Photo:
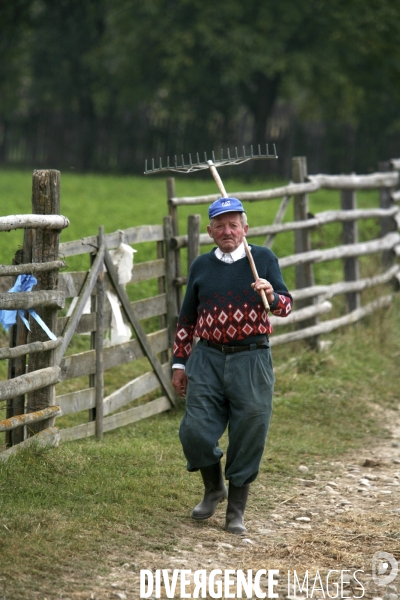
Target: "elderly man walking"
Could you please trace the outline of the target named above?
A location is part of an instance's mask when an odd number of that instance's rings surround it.
[[[253,245],[249,245],[260,278],[255,281],[245,252],[244,239],[248,230],[246,214],[241,202],[235,198],[220,198],[209,207],[210,222],[207,230],[217,247],[193,261],[189,274],[187,289],[178,320],[173,355],[173,371],[172,384],[179,396],[186,396],[186,410],[181,423],[179,434],[187,464],[188,471],[201,471],[204,487],[204,498],[192,511],[192,517],[197,520],[207,519],[213,515],[219,503],[227,497],[226,528],[231,534],[243,534],[246,530],[243,520],[250,485],[257,477],[271,418],[274,377],[269,342],[272,327],[259,293],[264,289],[272,314],[284,317],[291,313],[292,299],[285,284],[275,255],[269,248]],[[220,460],[223,454],[218,442],[227,427],[229,440],[226,454],[225,477],[229,482],[229,492],[226,488]],[[193,337],[200,339],[193,349]]]

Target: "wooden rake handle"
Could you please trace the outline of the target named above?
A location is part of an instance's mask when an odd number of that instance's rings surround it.
[[[207,161],[210,170],[221,194],[221,196],[227,198],[228,196],[222,181],[216,168],[212,160]],[[251,251],[248,244],[246,237],[244,237],[244,245],[247,257],[249,261],[252,272],[255,280],[259,278],[258,274]],[[263,289],[259,291],[263,302],[264,308],[269,312],[270,308],[265,292]]]

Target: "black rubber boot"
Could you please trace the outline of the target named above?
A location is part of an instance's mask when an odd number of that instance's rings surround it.
[[[213,516],[218,504],[226,499],[227,495],[227,489],[224,482],[222,471],[221,463],[219,462],[215,464],[201,469],[200,470],[204,483],[205,491],[203,500],[193,509],[192,518],[198,520],[203,520]]]
[[[250,485],[244,485],[241,487],[235,487],[230,481],[229,486],[228,503],[226,515],[226,528],[228,532],[239,535],[245,533],[247,530],[243,523],[243,518],[246,506]]]

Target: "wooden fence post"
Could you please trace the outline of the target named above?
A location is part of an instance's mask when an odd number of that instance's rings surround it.
[[[188,254],[187,258],[188,264],[188,272],[191,265],[195,259],[199,256],[200,252],[200,231],[201,215],[197,214],[195,215],[189,215],[188,220]]]
[[[394,204],[392,197],[393,188],[380,188],[380,207],[386,209],[391,208]],[[397,230],[397,225],[396,220],[392,217],[386,217],[381,219],[381,237],[384,237],[386,234]],[[382,263],[385,268],[389,268],[395,263],[395,253],[391,250],[387,250],[382,253]],[[387,162],[380,162],[377,169],[381,172],[387,172],[392,169],[391,164],[388,160]]]
[[[95,389],[95,398],[96,402],[95,415],[96,424],[95,426],[97,440],[103,439],[104,388],[104,375],[103,344],[104,304],[105,299],[104,284],[104,261],[102,261],[102,265],[97,278],[96,316],[96,338],[95,342],[96,358]],[[103,243],[104,226],[99,227],[98,246],[100,249]]]
[[[169,347],[173,347],[178,314],[178,307],[175,281],[176,273],[175,253],[171,246],[171,240],[173,236],[172,223],[171,217],[164,217],[164,223],[165,253],[166,269],[167,291],[167,309],[168,327]]]
[[[49,215],[60,215],[60,172],[55,170],[35,170],[33,174],[32,189],[32,214]],[[58,260],[60,230],[48,229],[33,229],[32,234],[32,262],[46,262]],[[50,385],[27,394],[27,413],[44,409],[55,404],[55,384]],[[55,349],[33,354],[29,357],[28,373],[55,365]],[[37,290],[57,290],[58,278],[58,268],[50,271],[37,273]],[[56,332],[58,307],[42,307],[36,311],[52,333]],[[31,317],[30,321],[31,331],[28,338],[32,341],[48,341],[48,336],[36,322]],[[50,419],[29,425],[28,435],[36,433],[53,425],[55,419]]]
[[[27,263],[32,263],[32,230],[27,228],[24,232],[24,239],[22,251],[18,250],[15,256],[14,264]],[[11,328],[9,338],[11,347],[19,346],[27,343],[28,337],[28,330],[22,320],[18,318],[16,324]],[[8,367],[8,379],[12,379],[26,373],[26,355],[23,355],[9,360]],[[6,418],[24,414],[25,410],[25,396],[22,395],[7,401]],[[6,448],[20,443],[24,440],[24,427],[21,426],[13,430],[6,432]]]
[[[348,257],[343,259],[344,275],[344,281],[357,281],[360,277],[358,257]],[[356,220],[353,221],[343,222],[342,231],[342,236],[343,244],[353,244],[358,243],[358,224]],[[341,190],[341,206],[342,210],[355,210],[357,207],[356,192],[353,190]],[[360,308],[360,292],[351,292],[346,294],[346,304],[347,312],[351,312],[359,308]]]
[[[176,197],[175,184],[175,178],[166,178],[167,195],[169,214],[171,218],[172,236],[179,236],[179,228],[177,207],[170,202],[170,199]],[[182,274],[181,267],[180,249],[178,247],[173,253],[175,264],[175,269],[174,278],[180,278]],[[174,283],[175,291],[177,298],[177,304],[179,308],[181,306],[183,297],[182,294],[182,287]]]
[[[309,262],[295,266],[295,282],[297,290],[298,289],[314,286],[314,278],[313,263]],[[308,219],[309,206],[308,199],[308,193],[295,195],[293,199],[295,221],[303,221]],[[292,179],[294,183],[304,183],[307,177],[307,161],[306,157],[292,157]],[[312,251],[310,230],[308,229],[295,230],[295,254]],[[311,305],[315,303],[313,298],[307,298],[305,299],[296,301],[297,308],[302,308]],[[301,323],[298,327],[305,328],[316,325],[319,322],[316,316]],[[309,339],[309,344],[314,347],[317,347],[319,342],[318,337],[314,337]]]

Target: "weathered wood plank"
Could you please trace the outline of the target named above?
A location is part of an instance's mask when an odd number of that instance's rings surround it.
[[[9,419],[0,420],[0,432],[11,430],[17,427],[27,425],[31,423],[42,421],[49,418],[60,416],[62,413],[59,406],[51,406],[39,411],[32,413],[27,413],[22,415],[10,417]]]
[[[91,409],[95,407],[95,392],[94,388],[88,388],[81,390],[72,392],[58,396],[56,396],[56,403],[60,408],[63,415],[72,414]]]
[[[339,259],[352,256],[361,256],[381,252],[385,250],[393,248],[400,243],[400,235],[396,231],[382,238],[368,242],[361,243],[350,245],[344,245],[324,250],[314,250],[297,255],[293,255],[279,259],[279,264],[281,268],[287,267],[308,262],[316,263]]]
[[[136,263],[132,271],[132,275],[130,283],[137,283],[165,276],[165,259],[157,259],[152,261],[141,263]]]
[[[135,264],[135,265],[132,271],[132,276],[129,283],[137,283],[165,276],[165,263],[164,259],[156,259],[156,260]],[[59,280],[58,289],[64,293],[67,298],[79,296],[81,292],[87,276],[87,272],[72,272],[68,273],[59,273]],[[113,289],[107,274],[105,272],[104,281],[105,290]]]
[[[270,200],[279,198],[288,195],[290,196],[298,194],[310,193],[318,190],[320,185],[316,182],[313,182],[308,182],[299,184],[293,183],[281,187],[252,192],[232,192],[230,195],[237,198],[242,201],[253,201]],[[209,195],[184,197],[174,197],[169,199],[169,201],[173,206],[184,205],[210,204],[219,198],[221,194],[213,194]]]
[[[188,251],[187,258],[188,272],[191,265],[195,259],[199,256],[200,252],[200,246],[199,241],[200,231],[201,215],[198,214],[194,215],[189,215],[188,220]]]
[[[17,346],[10,348],[0,348],[0,360],[8,359],[12,359],[32,353],[45,351],[56,348],[62,343],[62,338],[58,338],[57,340],[49,340],[44,342],[40,341],[30,343]]]
[[[100,441],[103,437],[103,416],[104,412],[103,408],[104,388],[104,375],[103,352],[103,347],[104,337],[103,339],[104,324],[103,320],[104,314],[105,299],[104,282],[104,265],[103,263],[98,275],[97,281],[96,312],[96,323],[95,342],[96,362],[95,385],[95,394],[96,400],[95,413],[95,420],[96,438]],[[102,248],[104,235],[104,227],[100,225],[99,232],[99,246]]]
[[[75,334],[79,334],[90,333],[96,329],[96,316],[94,312],[89,314],[83,314],[80,319],[76,326],[75,330]],[[69,321],[70,317],[60,317],[57,322],[56,334],[60,336],[65,329]],[[111,321],[111,310],[105,313],[105,317],[110,327]]]
[[[171,404],[169,400],[166,396],[162,396],[162,397],[143,405],[129,409],[125,411],[109,416],[104,419],[104,431],[110,431],[117,428],[128,425],[148,417],[167,411],[171,409]]]
[[[166,294],[160,294],[160,295],[133,302],[131,304],[136,311],[139,319],[144,319],[156,316],[165,315],[167,310],[166,305]],[[96,328],[96,316],[94,312],[89,314],[83,314],[76,327],[75,333],[79,334],[93,332]],[[104,312],[104,318],[103,320],[104,328],[107,329],[111,327],[112,312],[110,308]],[[57,332],[62,333],[70,317],[59,317],[57,327]]]
[[[320,297],[327,299],[349,292],[360,291],[386,283],[392,280],[400,271],[400,265],[395,265],[386,271],[373,277],[360,279],[356,281],[348,282],[340,282],[325,286],[314,286],[297,290],[291,290],[291,293],[295,301],[300,298],[311,297],[311,296]]]
[[[98,275],[103,268],[103,263],[105,247],[106,246],[102,245],[94,261],[91,269],[88,274],[85,284],[70,318],[69,319],[66,329],[63,333],[63,341],[56,354],[56,363],[59,364],[71,340],[76,328],[78,322],[79,322],[91,293],[96,284]]]
[[[109,414],[117,410],[123,406],[158,388],[160,384],[154,372],[149,372],[140,376],[129,382],[124,386],[114,392],[104,399],[104,415]],[[166,377],[171,377],[171,368],[169,362],[161,366]]]
[[[154,225],[146,225],[117,231],[104,236],[106,248],[109,249],[118,247],[121,241],[128,244],[135,244],[143,242],[155,242],[163,240],[163,230],[162,226]],[[60,244],[60,255],[64,257],[94,252],[92,251],[98,247],[98,243],[97,236],[90,236],[81,239]]]
[[[32,213],[39,215],[60,215],[60,171],[51,170],[34,170],[32,181]],[[32,262],[37,263],[41,262],[45,263],[59,259],[59,245],[60,231],[51,229],[33,229],[32,234]],[[34,412],[55,404],[55,385],[46,385],[33,391],[29,391],[27,398],[27,412]],[[55,350],[31,354],[28,364],[28,373],[34,372],[54,365]],[[57,291],[58,275],[57,269],[45,272],[37,273],[37,290]],[[37,311],[38,315],[53,333],[57,325],[58,312],[56,308],[40,306]],[[36,321],[32,320],[28,341],[46,341],[48,336]],[[32,425],[27,432],[29,436],[54,424],[52,419]]]
[[[55,270],[66,267],[66,263],[63,261],[56,260],[58,261],[52,261],[45,263],[31,263],[15,265],[0,265],[0,277],[23,274],[31,274],[53,270]]]
[[[400,190],[396,190],[391,192],[391,197],[394,202],[399,202],[400,200]]]
[[[12,264],[32,263],[32,247],[33,229],[25,229],[23,237],[23,248],[18,250]],[[22,320],[18,319],[15,326],[10,329],[9,342],[10,347],[25,345],[28,340],[28,330]],[[26,366],[27,362],[25,354],[8,361],[8,379],[12,379],[18,376],[26,373]],[[17,396],[7,401],[6,410],[6,418],[25,413],[25,395],[21,396]],[[6,447],[9,447],[18,444],[24,440],[25,432],[24,428],[20,427],[5,434]],[[16,282],[13,277],[12,285]],[[3,281],[9,279],[7,276]]]
[[[356,190],[375,189],[385,187],[395,187],[399,182],[399,173],[391,171],[384,173],[379,172],[366,175],[329,175],[321,174],[308,176],[309,181],[316,183],[322,188],[328,189],[345,190]]]
[[[343,261],[344,278],[346,282],[357,281],[360,276],[360,269],[358,257],[351,256],[353,257],[346,257]],[[342,228],[342,243],[345,245],[352,245],[357,244],[359,240],[358,233],[358,221],[351,221],[349,222],[344,222]],[[356,208],[357,198],[355,190],[341,190],[341,203],[342,209],[349,212],[353,212]],[[347,312],[351,312],[359,308],[360,308],[361,302],[360,294],[357,292],[346,293],[346,304]]]
[[[45,215],[33,214],[25,214],[21,215],[12,215],[0,217],[0,232],[10,231],[12,230],[29,228],[30,229],[34,229],[41,228],[39,229],[61,230],[69,226],[69,219],[63,216],[55,214],[53,215],[49,214]]]
[[[63,308],[65,304],[65,297],[62,291],[50,290],[37,290],[39,291],[27,292],[20,292],[4,293],[0,294],[0,309],[9,310],[24,310],[40,307],[52,307]]]
[[[104,432],[110,431],[117,428],[134,423],[140,420],[166,411],[171,409],[171,405],[167,397],[163,396],[142,406],[136,407],[120,413],[104,418]],[[70,441],[93,436],[95,433],[95,424],[92,422],[70,428],[60,430],[60,439],[63,441]]]
[[[16,445],[10,448],[5,451],[0,453],[0,461],[5,462],[14,454],[18,452],[24,448],[35,446],[41,448],[50,446],[54,447],[58,446],[60,441],[60,437],[59,430],[55,427],[50,427],[46,429],[41,431],[35,435]]]
[[[89,351],[73,355],[65,356],[61,362],[61,380],[65,380],[88,375],[95,373],[95,353],[93,349]],[[144,355],[138,340],[131,340],[126,343],[108,347],[104,349],[104,366],[105,370],[143,357]],[[148,335],[148,340],[153,352],[157,354],[169,349],[168,338],[168,331],[165,329]]]
[[[386,308],[392,303],[392,296],[385,296],[375,301],[341,317],[329,321],[325,321],[314,326],[293,332],[287,333],[277,336],[272,336],[270,339],[270,345],[274,346],[296,341],[298,341],[319,335],[326,334],[340,327],[352,324],[373,313],[377,310],[382,308]]]
[[[51,366],[13,378],[13,379],[0,382],[0,400],[5,400],[52,385],[60,381],[61,369],[57,366]]]
[[[179,297],[177,292],[178,286],[176,286],[174,281],[177,273],[177,265],[176,258],[179,252],[173,250],[171,246],[171,241],[173,232],[172,227],[172,221],[171,217],[164,217],[164,234],[166,242],[166,271],[167,293],[167,311],[168,319],[169,345],[172,349],[178,315]]]
[[[269,317],[273,327],[289,325],[313,318],[313,317],[325,314],[331,311],[333,305],[328,301],[324,301],[319,304],[308,306],[292,312],[291,314],[284,318],[276,317],[272,315]]]

